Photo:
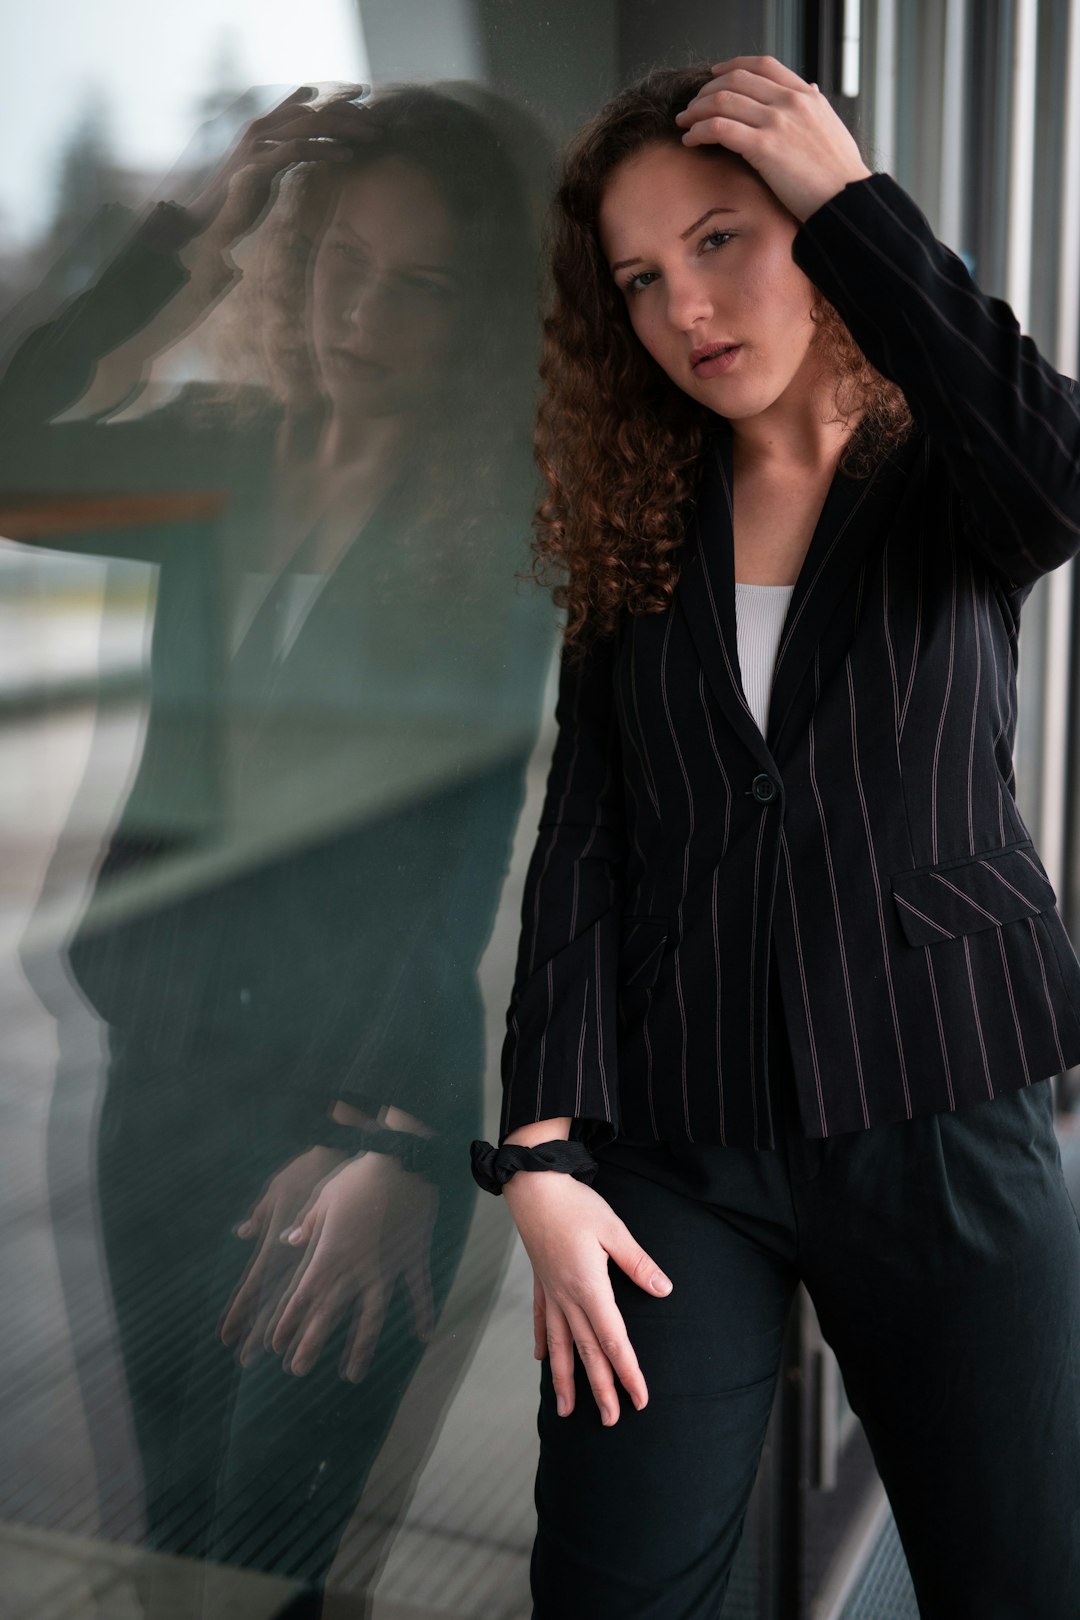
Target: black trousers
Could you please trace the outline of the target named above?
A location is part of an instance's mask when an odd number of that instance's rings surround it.
[[[576,1400],[571,1416],[557,1416],[548,1358],[540,1364],[538,1523],[530,1570],[536,1620],[718,1620],[769,1420],[788,1313],[798,1281],[804,1281],[868,1438],[895,1516],[924,1620],[1073,1620],[1080,1611],[1080,1227],[1064,1182],[1048,1079],[966,1108],[821,1140],[805,1138],[799,1120],[781,1014],[770,1040],[770,1078],[779,1127],[777,1151],[617,1142],[604,1149],[594,1186],[674,1281],[669,1297],[652,1298],[609,1262],[613,1291],[649,1387],[649,1404],[639,1413],[616,1379],[621,1418],[606,1429],[575,1348]]]

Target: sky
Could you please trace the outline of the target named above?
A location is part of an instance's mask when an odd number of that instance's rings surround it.
[[[214,82],[214,65],[227,50],[240,87],[266,86],[268,106],[300,83],[359,82],[370,78],[357,0],[184,0],[180,6],[145,0],[6,0],[0,25],[0,58],[4,63],[5,90],[0,109],[0,237],[9,248],[36,236],[51,215],[58,161],[65,139],[95,92],[107,101],[114,157],[121,163],[165,177],[197,134],[202,119],[196,104]]]

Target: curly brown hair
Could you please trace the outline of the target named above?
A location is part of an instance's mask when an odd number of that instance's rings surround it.
[[[563,640],[579,656],[588,640],[615,632],[620,613],[659,612],[667,608],[677,584],[682,537],[693,499],[696,469],[704,437],[716,428],[716,414],[678,389],[646,351],[633,331],[624,299],[613,283],[599,237],[598,216],[606,181],[618,164],[649,146],[681,143],[675,117],[714,74],[707,64],[655,69],[602,107],[567,147],[547,229],[553,300],[543,322],[544,345],[540,373],[544,388],[534,432],[534,452],[548,491],[534,512],[531,576],[545,585],[552,565],[562,577],[552,590],[555,604],[568,611]],[[824,374],[835,376],[835,419],[846,424],[859,412],[857,427],[848,438],[838,467],[846,476],[865,477],[915,426],[902,390],[870,364],[833,305],[816,289],[811,311]],[[719,147],[726,164],[739,166],[764,185],[756,171],[741,155]]]

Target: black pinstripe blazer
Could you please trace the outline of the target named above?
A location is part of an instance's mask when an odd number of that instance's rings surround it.
[[[772,944],[806,1135],[816,1138],[969,1104],[1047,1077],[1080,1060],[1080,968],[1014,795],[1017,642],[1021,605],[1037,578],[1080,550],[1080,386],[1048,365],[1005,303],[984,294],[905,191],[885,172],[850,183],[799,227],[792,257],[835,306],[872,362],[905,391],[917,429],[867,480],[835,476],[792,595],[778,650],[767,733],[759,732],[740,685],[734,607],[731,426],[722,418],[706,441],[674,599],[666,612],[624,617],[617,638],[595,643],[580,669],[561,664],[557,740],[524,897],[519,955],[507,1019],[500,1140],[522,1123],[570,1114],[574,1136],[775,1147],[768,1083],[767,998]]]

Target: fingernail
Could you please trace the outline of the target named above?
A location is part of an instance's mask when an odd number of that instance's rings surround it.
[[[617,1413],[610,1408],[606,1408],[603,1414],[603,1420],[606,1426],[613,1426],[617,1418]]]
[[[566,1416],[567,1404],[565,1398],[560,1394],[557,1398],[557,1411],[559,1416]]]
[[[661,1274],[657,1273],[652,1277],[650,1285],[655,1292],[667,1295],[672,1289],[672,1283],[665,1277]]]
[[[635,1400],[634,1403],[635,1409],[639,1411],[643,1409],[647,1403],[647,1400],[644,1399],[640,1400]]]
[[[301,1241],[301,1227],[296,1227],[288,1233],[287,1241],[291,1244],[295,1244]]]

